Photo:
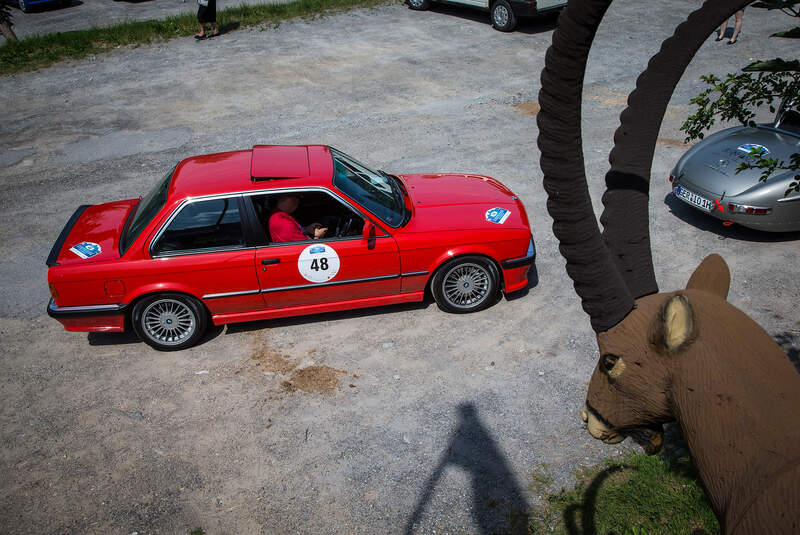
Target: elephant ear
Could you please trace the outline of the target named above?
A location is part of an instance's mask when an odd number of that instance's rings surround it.
[[[711,254],[704,259],[696,269],[690,278],[685,289],[696,289],[711,293],[720,297],[726,299],[729,291],[730,283],[730,272],[727,264],[723,258],[717,254]]]

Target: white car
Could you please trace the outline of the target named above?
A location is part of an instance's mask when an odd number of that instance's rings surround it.
[[[518,18],[523,17],[532,17],[553,12],[566,6],[568,1],[564,0],[406,0],[407,5],[413,10],[425,10],[429,8],[432,1],[436,1],[442,3],[464,5],[474,7],[490,13],[492,25],[495,29],[506,32],[511,31],[516,27]]]

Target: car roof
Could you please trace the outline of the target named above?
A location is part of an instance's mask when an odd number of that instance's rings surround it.
[[[252,191],[299,186],[330,186],[333,172],[332,156],[329,147],[318,145],[285,146],[279,145],[256,145],[251,149],[195,156],[185,159],[179,163],[173,175],[168,194],[171,200],[246,191]]]

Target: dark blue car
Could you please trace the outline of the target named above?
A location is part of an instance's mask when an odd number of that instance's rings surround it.
[[[30,11],[36,6],[47,4],[56,4],[57,6],[64,7],[69,6],[72,2],[72,0],[16,0],[18,6],[20,10],[26,13]]]

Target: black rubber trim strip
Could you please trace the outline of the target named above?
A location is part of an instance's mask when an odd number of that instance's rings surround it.
[[[92,205],[80,205],[70,218],[62,230],[52,248],[47,258],[46,263],[48,267],[52,267],[58,265],[57,259],[61,249],[71,230],[84,211]]]
[[[60,308],[56,306],[52,297],[47,305],[47,312],[50,317],[57,318],[65,318],[86,317],[106,315],[117,315],[125,312],[127,305],[122,303],[111,305],[96,305],[96,307],[104,307],[99,309],[92,306],[68,307]]]
[[[354,279],[342,281],[338,281],[322,283],[315,283],[302,285],[262,289],[260,293],[271,293],[281,291],[303,290],[306,289],[333,286],[343,285],[392,279],[401,277],[398,273],[394,275],[390,275],[358,279]]]
[[[501,261],[501,266],[505,269],[511,269],[533,264],[535,261],[536,256],[535,253],[529,257],[527,256],[518,258],[508,259]]]
[[[430,271],[419,271],[415,272],[403,273],[399,276],[406,278],[404,277],[411,277],[428,275]]]

